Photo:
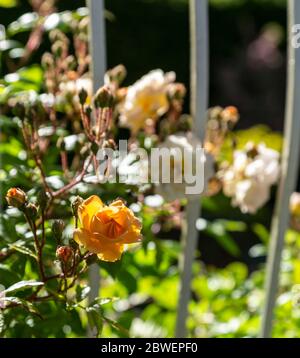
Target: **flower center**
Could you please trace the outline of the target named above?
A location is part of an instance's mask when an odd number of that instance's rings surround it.
[[[103,223],[105,227],[104,232],[105,230],[105,235],[110,238],[114,239],[118,237],[124,233],[124,229],[122,225],[121,225],[113,218],[108,215],[104,212],[102,213],[101,214],[101,220]]]

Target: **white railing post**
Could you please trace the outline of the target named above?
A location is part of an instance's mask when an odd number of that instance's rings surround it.
[[[295,190],[297,183],[299,164],[300,146],[300,142],[299,138],[300,134],[300,49],[293,48],[292,41],[292,28],[294,24],[300,24],[300,0],[288,0],[288,69],[287,85],[286,108],[285,121],[284,144],[282,153],[281,172],[281,177],[277,195],[274,216],[273,216],[268,256],[265,288],[266,296],[262,320],[261,337],[270,337],[272,333],[273,313],[275,305],[278,286],[278,280],[280,269],[281,257],[284,244],[284,239],[289,220],[289,200],[291,193]]]
[[[208,104],[208,85],[209,81],[208,54],[208,0],[189,0],[190,14],[190,58],[190,87],[191,103],[190,108],[194,121],[194,126],[193,130],[203,143],[205,133],[206,115]],[[176,336],[181,338],[186,336],[186,322],[188,314],[188,305],[191,295],[192,267],[197,246],[197,239],[199,234],[196,228],[196,221],[199,217],[201,208],[200,200],[188,201],[186,209],[186,226],[183,230],[182,235],[183,247],[183,257],[181,257],[181,264],[180,293],[177,313],[176,332]]]
[[[91,58],[90,70],[93,84],[93,92],[95,93],[99,87],[103,85],[104,77],[106,69],[106,44],[105,27],[104,4],[104,0],[87,0],[87,4],[89,9],[90,22],[89,23],[89,47]],[[89,270],[89,285],[91,289],[89,297],[90,302],[99,295],[100,281],[99,264],[92,264]]]

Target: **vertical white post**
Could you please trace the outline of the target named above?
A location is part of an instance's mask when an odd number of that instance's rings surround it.
[[[209,60],[208,35],[208,0],[189,0],[190,14],[190,46],[191,50],[190,55],[191,59],[190,68],[190,79],[191,111],[194,121],[194,126],[193,130],[203,143],[205,133],[206,117],[206,113],[208,105],[208,94],[209,72],[208,64]],[[188,305],[191,294],[192,267],[197,246],[197,239],[199,234],[196,228],[196,221],[199,217],[201,209],[200,201],[200,200],[189,201],[186,208],[186,228],[183,228],[182,237],[184,248],[181,263],[180,294],[177,313],[176,332],[176,337],[182,338],[186,336],[186,322],[188,314]]]
[[[103,85],[104,77],[106,69],[106,43],[105,28],[104,5],[104,0],[87,0],[87,4],[89,9],[90,22],[89,23],[89,46],[91,57],[91,63],[90,67],[93,84],[93,92],[95,93],[99,87]],[[91,288],[89,299],[91,301],[99,295],[100,281],[99,264],[92,264],[89,270],[89,285]]]
[[[278,280],[280,269],[281,257],[284,244],[284,238],[289,220],[289,200],[291,193],[296,189],[299,165],[300,145],[299,134],[300,136],[300,49],[293,48],[292,39],[292,28],[294,24],[300,24],[300,0],[288,0],[288,69],[287,86],[286,109],[285,122],[284,145],[282,154],[281,171],[281,177],[277,195],[275,210],[272,223],[270,243],[268,257],[265,288],[266,296],[262,320],[261,337],[270,337],[272,333],[273,313],[275,305],[278,286]]]

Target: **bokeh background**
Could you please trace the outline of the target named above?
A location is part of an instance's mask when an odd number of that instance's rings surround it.
[[[210,91],[209,102],[210,106],[221,105],[221,106],[234,105],[239,109],[241,117],[236,129],[248,128],[262,123],[275,131],[283,131],[286,73],[286,0],[212,0],[209,7],[210,55]],[[107,59],[108,69],[122,62],[129,72],[124,84],[130,84],[152,69],[160,68],[166,71],[176,71],[178,81],[184,83],[189,89],[189,41],[188,0],[126,0],[126,6],[123,0],[106,0]],[[204,202],[204,216],[210,219],[222,217],[245,220],[250,224],[258,221],[269,228],[273,205],[273,200],[255,216],[242,215],[238,209],[226,210],[229,201],[223,197],[218,200],[225,203],[219,205],[219,210],[207,210]],[[220,246],[219,240],[213,240],[203,233],[199,245],[204,261],[222,267],[236,258],[232,254],[236,251],[227,243]],[[249,257],[249,249],[260,240],[250,229],[238,234],[238,238],[233,238],[240,249],[241,259],[252,271],[265,257],[255,258]],[[1,9],[0,22],[6,26],[24,14],[32,10],[27,1],[19,1],[17,7]],[[55,4],[58,11],[70,10],[85,6],[85,0],[67,1],[60,0]],[[32,54],[31,63],[39,63],[42,55],[51,46],[45,35],[40,47]],[[13,70],[13,64],[2,61],[1,68],[1,76]],[[15,40],[25,43],[28,35],[25,31],[14,35]],[[189,92],[185,104],[185,111],[189,110]]]
[[[209,8],[210,54],[210,77],[209,106],[223,106],[234,105],[239,109],[241,117],[236,130],[247,129],[247,133],[240,132],[240,138],[249,139],[259,136],[265,140],[270,131],[264,125],[276,132],[283,133],[286,80],[286,10],[287,0],[211,0]],[[230,199],[221,194],[213,198],[204,198],[202,218],[199,224],[200,238],[198,247],[201,254],[201,269],[193,284],[196,297],[200,296],[200,304],[193,302],[195,321],[189,323],[194,335],[221,336],[256,336],[259,324],[260,310],[263,294],[264,267],[274,202],[275,187],[273,189],[271,200],[254,215],[242,214],[238,208],[231,208]],[[188,0],[106,0],[107,61],[109,69],[122,62],[129,72],[124,85],[131,84],[150,70],[160,68],[166,71],[175,71],[179,82],[183,82],[189,89],[189,41]],[[138,308],[144,320],[156,317],[158,323],[163,312],[163,324],[169,330],[175,318],[176,300],[173,294],[177,288],[174,276],[164,268],[174,261],[175,244],[167,255],[162,267],[155,268],[161,276],[144,281],[152,287],[151,296],[155,304],[151,301]],[[289,251],[284,257],[284,287],[288,290],[296,283],[300,284],[300,270],[299,259],[300,235],[289,234]],[[291,325],[284,319],[292,313],[291,297],[283,296],[277,316],[281,323],[277,325],[276,335],[298,336],[300,331],[300,312],[294,314]],[[0,24],[6,26],[33,9],[26,0],[19,1],[16,7],[0,8]],[[17,70],[13,64],[17,62],[16,47],[3,48],[4,56],[0,57],[0,78]],[[40,64],[41,55],[50,48],[49,36],[44,36],[41,44],[31,57],[29,64]],[[59,0],[56,4],[57,11],[70,10],[85,6],[85,0]],[[134,293],[138,284],[134,280],[136,273],[133,269],[119,278],[130,293]],[[25,44],[29,35],[27,31],[17,31],[13,36],[13,40]],[[162,233],[160,239],[180,240],[180,230]],[[129,267],[137,260],[136,271],[144,264],[143,252],[136,260],[128,256]],[[136,311],[125,312],[119,321],[126,326]],[[0,5],[11,4],[15,0],[0,0]],[[185,112],[189,112],[189,93],[187,93]],[[215,317],[202,315],[204,311],[214,312]],[[234,326],[237,315],[240,319],[238,329]],[[144,271],[151,273],[153,269],[150,264]],[[114,294],[114,288],[110,289],[107,294]],[[252,131],[248,128],[259,125]],[[168,302],[171,294],[174,301]]]

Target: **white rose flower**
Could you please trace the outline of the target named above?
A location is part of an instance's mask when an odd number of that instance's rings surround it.
[[[233,205],[239,207],[243,213],[254,213],[268,201],[270,194],[270,188],[269,186],[254,179],[248,179],[237,182],[235,195],[233,199]]]
[[[258,145],[254,147],[252,143],[248,143],[245,148],[245,150],[238,150],[234,152],[234,157],[232,165],[223,172],[223,191],[226,196],[232,197],[232,204],[239,207],[245,213],[254,213],[266,203],[269,198],[271,186],[277,182],[279,175],[280,168],[279,161],[279,153],[267,147],[263,144]]]
[[[157,161],[152,162],[151,170],[155,173],[160,173],[160,182],[155,184],[155,191],[168,201],[173,201],[173,200],[186,198],[193,199],[198,199],[200,194],[199,195],[187,194],[187,188],[196,183],[189,184],[185,180],[185,174],[190,173],[195,176],[194,166],[195,168],[195,150],[197,147],[201,147],[201,143],[197,137],[191,132],[186,133],[180,133],[168,136],[165,141],[158,146],[159,149],[166,148],[170,149],[170,158],[171,162],[170,165],[162,165]],[[209,179],[214,176],[213,159],[211,155],[206,153],[201,158],[202,163],[204,170],[204,192],[207,188]],[[184,161],[184,150],[192,154],[192,160]],[[161,178],[167,178],[170,174],[170,183],[163,183]],[[180,149],[181,155],[177,154]],[[170,173],[164,171],[169,170],[170,166]]]
[[[120,121],[121,125],[128,127],[132,130],[133,133],[136,133],[143,128],[147,119],[155,120],[160,116],[167,112],[169,105],[166,93],[167,87],[168,84],[175,81],[175,72],[164,73],[162,70],[158,69],[150,72],[132,85],[128,87],[128,91],[124,100],[119,106],[120,116]]]

